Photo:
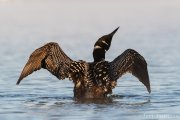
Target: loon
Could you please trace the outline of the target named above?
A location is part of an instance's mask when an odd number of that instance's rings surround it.
[[[105,98],[112,93],[112,89],[117,85],[117,80],[124,74],[128,72],[137,77],[139,81],[143,83],[149,93],[151,92],[150,85],[149,77],[147,68],[147,64],[144,58],[139,53],[132,49],[127,49],[120,55],[111,62],[105,61],[105,53],[109,50],[113,36],[119,28],[118,26],[112,33],[105,35],[98,39],[94,46],[93,54],[94,62],[87,62],[82,60],[74,61],[66,55],[57,43],[53,42],[48,43],[41,47],[37,49],[30,55],[29,59],[24,68],[17,82],[17,85],[26,77],[31,74],[35,71],[39,70],[42,68],[46,69],[52,74],[61,80],[67,78],[73,81],[74,85],[74,97],[78,99],[83,98]]]

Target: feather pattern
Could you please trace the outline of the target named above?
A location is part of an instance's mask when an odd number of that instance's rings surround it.
[[[116,80],[120,77],[127,72],[132,73],[132,75],[136,76],[139,80],[141,82],[145,85],[149,93],[151,92],[150,85],[149,77],[147,68],[147,64],[145,60],[139,53],[134,50],[130,49],[128,49],[124,52],[110,63],[112,77],[115,81]]]
[[[40,70],[42,68],[46,69],[58,78],[60,79],[64,79],[64,78],[68,77],[68,69],[69,65],[72,61],[62,50],[57,43],[56,43],[50,42],[52,43],[49,43],[40,48],[36,49],[30,56],[28,61],[25,66],[17,82],[18,85],[21,81],[21,80],[35,71]]]

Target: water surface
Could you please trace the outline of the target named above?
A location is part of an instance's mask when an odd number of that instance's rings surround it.
[[[145,1],[141,0],[133,1],[129,0],[125,1],[121,0],[97,1],[85,1],[79,0],[75,2],[62,0],[58,1],[42,0],[0,0],[0,56],[1,54],[0,64],[0,120],[7,120],[21,119],[32,120],[57,120],[62,119],[85,120],[102,119],[106,120],[133,119],[180,119],[180,60],[179,48],[180,42],[180,2],[176,0],[171,1],[167,0],[159,0]],[[29,76],[22,82],[20,86],[15,85],[22,69],[32,51],[50,41],[58,42],[62,48],[72,59],[77,60],[82,59],[88,61],[92,61],[92,53],[94,42],[101,36],[110,32],[120,25],[119,31],[115,35],[113,39],[111,48],[107,53],[107,60],[111,61],[117,56],[122,53],[125,49],[130,48],[134,49],[144,56],[148,63],[148,67],[151,83],[152,93],[149,95],[144,86],[132,75],[128,74],[119,79],[117,87],[113,91],[110,101],[106,101],[102,103],[80,102],[73,99],[73,85],[71,81],[66,80],[60,81],[45,70],[39,71]]]

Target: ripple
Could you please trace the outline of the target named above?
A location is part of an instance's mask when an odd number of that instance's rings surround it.
[[[0,4],[1,8],[0,37],[1,48],[0,53],[1,57],[0,62],[0,113],[0,120],[12,120],[16,119],[25,120],[73,120],[107,120],[112,119],[116,120],[123,119],[149,119],[144,115],[154,115],[154,119],[162,119],[157,117],[159,115],[170,115],[170,119],[174,119],[171,115],[177,114],[180,117],[180,65],[180,51],[179,46],[180,42],[179,25],[180,18],[179,13],[180,8],[178,2],[171,1],[171,5],[167,0],[162,3],[160,2],[141,2],[141,4],[133,2],[136,5],[130,5],[127,1],[121,5],[119,1],[99,2],[90,2],[86,6],[83,1],[67,2],[46,2],[41,0],[37,2],[31,1],[18,1],[14,0],[13,2],[7,2]],[[59,81],[47,71],[41,70],[27,77],[19,87],[15,85],[21,71],[31,52],[41,45],[51,41],[58,42],[64,51],[72,58],[76,59],[83,58],[92,61],[92,49],[98,35],[108,32],[113,26],[107,25],[107,21],[110,23],[122,23],[122,30],[113,38],[112,46],[107,53],[108,60],[111,60],[121,53],[124,49],[131,48],[135,49],[143,55],[147,61],[152,90],[149,96],[142,85],[135,77],[129,76],[124,77],[122,81],[118,80],[118,86],[114,89],[114,93],[106,99],[90,99],[78,100],[73,98],[73,86],[72,81]],[[71,29],[67,29],[70,23],[72,22]],[[137,15],[140,17],[134,17],[136,13],[143,13]],[[168,10],[168,16],[163,12]],[[147,13],[153,13],[151,17]],[[136,23],[132,27],[132,21]],[[159,18],[153,20],[148,18]],[[103,13],[102,17],[97,16]],[[117,12],[118,10],[118,14],[110,14]],[[83,21],[78,23],[77,21]]]

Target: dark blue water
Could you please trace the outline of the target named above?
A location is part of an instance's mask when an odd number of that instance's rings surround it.
[[[62,119],[95,120],[102,119],[107,120],[132,119],[180,119],[180,53],[180,12],[180,2],[175,0],[171,1],[166,0],[146,1],[141,0],[133,1],[118,1],[114,0],[110,1],[84,1],[80,0],[76,1],[38,0],[0,0],[0,81],[0,120],[12,120],[16,119],[35,120],[57,120]],[[102,102],[81,102],[73,99],[73,85],[71,81],[65,80],[58,80],[48,72],[44,70],[39,71],[29,76],[22,82],[20,86],[15,85],[20,73],[32,51],[50,41],[58,42],[62,48],[72,59],[77,60],[82,59],[88,61],[92,61],[92,52],[95,41],[101,36],[110,32],[120,25],[120,29],[116,34],[113,39],[111,47],[107,54],[107,60],[111,61],[117,56],[122,53],[125,49],[130,48],[134,49],[144,56],[148,63],[148,67],[151,83],[152,93],[149,95],[144,86],[134,77],[130,74],[124,75],[118,82],[118,86],[114,89],[110,100]]]

